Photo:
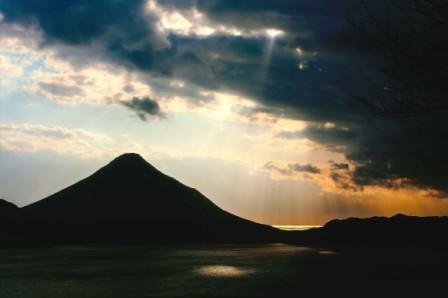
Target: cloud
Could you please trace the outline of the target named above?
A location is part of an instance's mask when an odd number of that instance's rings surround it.
[[[341,113],[342,106],[337,102],[341,92],[338,87],[343,85],[343,81],[335,82],[334,70],[341,68],[339,63],[333,69],[331,60],[323,72],[320,63],[309,63],[308,72],[301,71],[297,65],[304,62],[305,57],[298,55],[295,45],[308,48],[294,39],[303,33],[298,31],[297,23],[305,24],[307,8],[300,14],[298,9],[285,10],[285,7],[308,7],[303,3],[285,2],[281,4],[260,5],[254,2],[236,5],[240,9],[233,9],[225,2],[218,1],[213,4],[200,1],[195,8],[191,3],[173,3],[160,1],[160,9],[151,10],[147,2],[142,0],[122,1],[90,1],[62,2],[51,0],[44,0],[38,7],[25,0],[20,0],[9,3],[0,3],[0,9],[4,15],[4,23],[18,23],[29,27],[38,28],[41,32],[43,48],[59,49],[58,54],[71,63],[82,64],[94,58],[101,59],[135,70],[149,73],[155,76],[180,79],[203,88],[237,93],[269,105],[278,107],[282,112],[307,118],[322,118],[321,106],[325,105],[334,116],[347,117],[346,113]],[[242,34],[228,35],[211,34],[204,38],[180,33],[174,29],[167,32],[162,26],[168,10],[178,14],[195,9],[216,28],[229,26],[225,21],[216,17],[217,6],[229,17],[248,13],[250,7],[259,14],[265,14],[269,17],[250,18],[253,22],[239,22],[235,24]],[[274,45],[269,46],[271,39],[267,34],[243,34],[252,31],[265,32],[277,26],[285,32],[285,36],[277,40]],[[324,16],[329,13],[325,5],[313,5],[315,15]],[[287,19],[289,22],[275,23],[274,19]],[[192,19],[186,21],[195,22],[201,21]],[[102,12],[100,16],[96,15],[98,11]],[[289,109],[289,105],[298,109]]]
[[[346,163],[338,163],[330,160],[331,168],[333,171],[337,171],[341,170],[342,171],[346,171],[350,170],[350,165]]]
[[[38,82],[37,84],[42,91],[48,93],[53,96],[58,97],[66,97],[79,96],[83,96],[84,94],[82,90],[82,89],[77,86],[72,86],[50,82]]]
[[[126,102],[122,102],[122,104],[135,112],[139,118],[143,121],[147,121],[148,116],[153,117],[165,118],[165,114],[161,110],[158,102],[148,97],[139,98],[135,97],[130,101]]]
[[[309,164],[292,163],[285,165],[281,165],[271,161],[271,162],[266,163],[263,168],[267,170],[275,171],[285,176],[292,176],[298,173],[317,174],[321,174],[321,170],[319,167]]]
[[[361,191],[363,188],[354,183],[352,177],[348,174],[343,173],[334,171],[329,174],[329,178],[334,182],[335,186],[339,189],[350,191],[355,191],[353,192]]]
[[[443,123],[446,113],[442,111],[428,116],[420,116],[409,119],[380,119],[358,122],[353,122],[347,125],[337,123],[333,124],[325,123],[309,125],[301,131],[285,131],[278,133],[277,137],[291,140],[305,138],[323,146],[325,150],[343,153],[349,163],[331,163],[332,172],[330,176],[335,183],[344,189],[353,188],[362,188],[368,186],[376,186],[393,189],[417,187],[424,190],[434,190],[437,197],[446,197],[447,188],[446,183],[448,178],[445,169],[448,164],[448,160],[445,150],[448,144],[444,136],[448,136],[448,130]],[[349,171],[345,174],[336,171]]]
[[[117,45],[109,44],[118,51],[119,49],[132,51],[134,48],[138,54],[142,49],[164,47],[164,41],[151,26],[146,25],[152,21],[153,16],[145,14],[144,8],[145,1],[141,0],[119,1],[110,1],[102,0],[93,2],[88,0],[68,1],[61,2],[52,0],[41,0],[38,6],[26,0],[22,0],[0,4],[0,8],[3,13],[5,21],[17,21],[27,25],[37,25],[45,32],[46,42],[51,43],[62,42],[75,45],[89,43],[102,38],[106,43],[111,33],[115,35],[114,39],[119,39],[126,43],[126,48],[121,48]],[[148,47],[151,42],[152,46]]]
[[[277,136],[286,140],[305,138],[320,145],[326,150],[343,153],[353,167],[352,182],[359,186],[406,187],[410,185],[443,192],[448,191],[448,171],[446,111],[415,119],[373,119],[369,112],[353,108],[352,95],[369,89],[371,82],[377,78],[379,72],[371,66],[376,60],[369,49],[355,46],[356,33],[350,28],[346,18],[353,12],[347,9],[349,1],[320,0],[316,1],[295,0],[265,1],[248,0],[182,1],[160,0],[152,10],[144,0],[116,1],[69,1],[41,0],[38,5],[29,0],[0,1],[0,10],[3,16],[1,24],[12,27],[23,26],[27,31],[36,30],[40,36],[38,47],[40,51],[53,51],[55,55],[71,64],[74,76],[78,70],[83,77],[69,76],[64,72],[49,74],[36,73],[32,89],[52,98],[73,102],[88,98],[100,103],[121,102],[126,98],[135,97],[127,106],[144,120],[147,116],[160,115],[158,106],[143,97],[162,98],[149,91],[157,91],[167,97],[179,94],[201,103],[211,99],[200,94],[229,93],[255,100],[263,111],[239,111],[247,117],[255,119],[261,113],[277,117],[297,119],[312,123],[302,130],[280,132]],[[131,78],[120,80],[119,84],[107,77],[102,83],[91,82],[91,78],[101,78],[105,72],[82,74],[85,69],[100,64],[124,69],[127,74],[138,74]],[[275,37],[258,33],[270,29],[282,30],[283,34]],[[170,86],[171,81],[181,81],[186,87]],[[287,166],[278,171],[295,172]],[[340,181],[340,177],[333,176],[334,180]]]
[[[7,57],[1,56],[0,57],[0,76],[3,80],[6,77],[19,77],[22,72],[22,70],[20,66],[14,63],[9,59]]]
[[[345,147],[356,142],[358,138],[358,133],[355,128],[349,128],[345,126],[340,126],[333,123],[326,122],[328,123],[309,123],[303,130],[295,131],[282,131],[277,133],[277,137],[287,139],[291,139],[306,138],[312,141],[323,145],[329,150],[334,150],[332,151],[340,150],[341,147]]]
[[[51,126],[23,123],[19,124],[13,123],[0,123],[0,148],[7,151],[18,152],[39,152],[52,151],[58,154],[75,156],[82,159],[95,159],[114,156],[124,152],[132,151],[136,152],[141,151],[141,148],[135,144],[125,142],[121,143],[113,140],[104,134],[92,131],[81,129],[75,129],[59,126]]]
[[[313,174],[320,174],[321,172],[321,170],[317,167],[310,164],[293,164],[289,166],[291,167],[291,169],[295,172],[303,172]]]
[[[446,182],[448,178],[446,170],[448,159],[446,154],[448,129],[444,123],[447,116],[446,111],[410,119],[398,119],[377,121],[373,124],[362,127],[362,133],[357,143],[347,149],[347,158],[356,164],[353,176],[354,181],[360,185],[377,185],[394,188],[398,185],[403,187],[414,186],[424,189],[433,189],[443,193],[448,190]]]
[[[52,56],[52,53],[47,53],[47,56],[39,57],[45,59],[45,64],[37,70],[32,71],[29,75],[31,83],[24,87],[29,92],[44,96],[60,103],[73,104],[77,103],[98,104],[116,104],[120,102],[125,98],[143,96],[152,92],[151,87],[136,74],[134,74],[121,67],[116,67],[103,63],[95,63],[79,68],[67,63],[58,57]]]

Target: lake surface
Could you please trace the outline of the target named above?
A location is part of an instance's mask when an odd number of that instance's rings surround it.
[[[319,257],[317,250],[303,247],[279,244],[241,246],[231,245],[180,247],[175,248],[169,247],[63,247],[47,249],[7,251],[0,251],[0,297],[10,298],[19,297],[130,297],[246,297],[263,296],[285,283],[287,279],[304,274],[307,266],[304,261],[313,257]]]
[[[357,287],[378,289],[403,286],[408,290],[417,285],[421,285],[428,289],[436,289],[439,285],[444,287],[448,279],[446,272],[448,264],[445,252],[441,254],[416,252],[365,250],[338,251],[279,244],[269,245],[228,245],[165,247],[161,246],[141,247],[63,247],[27,250],[0,250],[0,298],[31,297],[81,297],[85,298],[120,297],[299,297],[310,291],[315,294],[325,291],[336,293],[339,289],[344,293]]]

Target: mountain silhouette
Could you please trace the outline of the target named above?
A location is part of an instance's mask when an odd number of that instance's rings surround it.
[[[4,246],[7,242],[8,240],[6,236],[14,233],[14,231],[13,227],[11,223],[13,222],[15,217],[17,216],[19,209],[16,205],[5,200],[1,199],[0,200],[0,247]]]
[[[0,246],[38,246],[68,244],[155,244],[177,243],[175,244],[222,242],[231,243],[244,242],[248,243],[261,242],[288,242],[315,246],[417,246],[448,247],[448,240],[443,236],[448,228],[448,217],[418,217],[399,214],[390,218],[376,217],[366,219],[352,218],[341,220],[332,220],[321,228],[297,232],[285,232],[241,218],[223,210],[199,192],[160,172],[137,154],[130,153],[119,156],[90,176],[42,200],[21,208],[0,198]]]
[[[143,159],[139,154],[128,153],[120,156],[90,176],[42,200],[21,208],[16,223],[18,233],[23,236],[23,241],[32,243],[55,244],[82,243],[141,243],[174,242],[208,242],[212,241],[229,242],[273,241],[279,231],[269,226],[259,224],[240,218],[221,209],[199,192],[162,173]]]
[[[3,199],[0,199],[0,218],[4,218],[6,216],[13,214],[18,211],[18,207],[14,204],[7,201]]]

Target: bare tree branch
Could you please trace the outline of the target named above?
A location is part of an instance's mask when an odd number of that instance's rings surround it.
[[[383,75],[380,86],[375,86],[376,91],[366,95],[357,97],[367,108],[372,110],[376,113],[391,117],[413,115],[437,111],[448,110],[448,0],[393,0],[384,3],[381,10],[376,9],[365,0],[358,0],[364,12],[364,17],[361,21],[351,20],[352,24],[359,34],[361,43],[368,43],[373,52],[382,62],[381,71]]]

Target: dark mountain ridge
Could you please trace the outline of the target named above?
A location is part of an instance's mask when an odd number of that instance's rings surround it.
[[[13,225],[14,241],[32,244],[107,243],[125,244],[129,243],[190,242],[235,242],[274,241],[280,232],[272,227],[255,223],[233,215],[221,209],[195,189],[188,187],[159,171],[137,154],[129,153],[120,156],[90,176],[44,199],[19,209]]]
[[[7,201],[3,199],[0,199],[0,218],[4,218],[3,217],[13,213],[17,212],[19,208],[14,204]]]

